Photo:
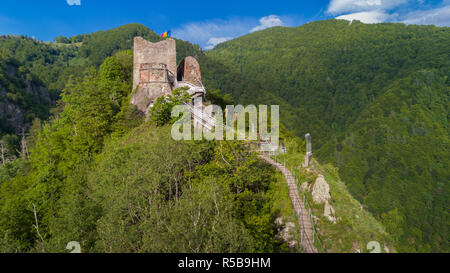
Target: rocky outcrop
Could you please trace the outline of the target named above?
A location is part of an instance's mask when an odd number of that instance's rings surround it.
[[[300,187],[301,191],[304,192],[309,192],[310,188],[310,186],[308,182],[303,182]]]
[[[313,201],[318,204],[321,204],[326,202],[330,200],[331,198],[329,191],[329,186],[325,179],[323,175],[319,175],[315,182],[313,186],[312,193]]]
[[[319,175],[315,182],[313,186],[312,193],[313,201],[318,204],[325,204],[324,207],[324,216],[329,220],[334,223],[336,223],[335,212],[334,208],[329,204],[329,202],[331,198],[329,185],[328,184],[323,176],[324,175]]]
[[[290,248],[292,248],[296,247],[299,243],[294,237],[293,234],[295,231],[295,223],[291,222],[287,222],[283,224],[283,220],[281,216],[275,220],[276,225],[283,227],[279,233],[278,235],[283,239],[283,241],[287,243]]]
[[[329,220],[334,223],[336,223],[336,218],[332,215],[335,215],[335,211],[333,207],[328,202],[325,202],[324,212],[324,216]]]
[[[8,102],[0,102],[0,136],[3,129],[7,129],[13,131],[9,133],[19,134],[21,129],[25,127],[25,111],[15,104],[11,102],[7,101]],[[0,96],[3,95],[3,92],[0,92]]]
[[[0,74],[2,74],[3,79],[0,83],[0,136],[3,134],[20,134],[24,130],[26,131],[30,125],[32,117],[46,118],[48,113],[46,112],[45,108],[54,104],[48,90],[37,82],[31,79],[27,79],[26,75],[18,72],[19,68],[16,64],[8,64],[0,68]]]

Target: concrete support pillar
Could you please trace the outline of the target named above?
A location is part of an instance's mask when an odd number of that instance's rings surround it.
[[[304,163],[304,167],[309,167],[310,163],[312,159],[312,154],[311,141],[311,137],[309,133],[308,132],[305,136],[306,144],[306,153]]]

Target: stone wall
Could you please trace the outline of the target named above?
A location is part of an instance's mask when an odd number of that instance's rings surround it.
[[[147,116],[151,107],[157,98],[171,93],[173,89],[186,86],[189,88],[188,92],[193,98],[201,96],[203,97],[206,91],[201,82],[200,66],[196,59],[190,56],[183,59],[180,65],[176,66],[176,44],[174,39],[169,39],[155,43],[150,42],[140,37],[134,37],[133,88],[134,93],[131,99],[131,103]]]
[[[153,43],[146,40],[141,37],[134,37],[134,56],[133,79],[133,90],[139,85],[140,81],[140,70],[142,64],[165,64],[170,72],[174,75],[176,75],[177,68],[176,63],[176,44],[174,39],[168,39],[161,41],[157,43]]]
[[[194,57],[189,56],[184,59],[183,60],[178,67],[177,76],[178,80],[182,80],[198,86],[202,85],[201,81],[201,77],[200,66],[198,62]]]
[[[134,94],[131,100],[132,104],[136,105],[138,109],[147,115],[150,107],[158,97],[169,94],[172,89],[172,85],[169,81],[169,73],[173,78],[176,74],[177,69],[176,64],[176,44],[174,39],[168,39],[155,43],[150,42],[140,37],[134,37],[134,54],[133,77],[133,90],[138,89]]]

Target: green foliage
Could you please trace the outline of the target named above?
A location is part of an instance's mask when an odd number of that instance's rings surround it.
[[[381,252],[385,252],[387,248],[391,252],[396,251],[392,237],[389,235],[391,230],[385,230],[383,221],[379,221],[354,198],[349,192],[346,185],[341,181],[337,169],[328,164],[319,168],[330,187],[331,204],[335,210],[336,224],[332,223],[327,219],[322,218],[319,222],[319,228],[324,235],[321,237],[323,246],[330,252],[353,252],[358,249],[362,252],[370,252],[367,248],[367,244],[372,241],[380,242]],[[323,215],[323,205],[317,212],[317,215]],[[313,204],[311,197],[310,203]]]
[[[67,44],[71,42],[71,40],[64,36],[59,36],[54,39],[56,43],[60,43]]]
[[[0,140],[0,163],[5,163],[10,160],[15,158],[17,156],[20,143],[19,137],[16,135],[4,135]]]
[[[384,222],[387,228],[396,239],[399,251],[440,251],[448,248],[448,212],[445,205],[449,196],[448,178],[450,174],[445,163],[448,159],[449,136],[447,116],[448,110],[448,87],[442,77],[436,72],[424,71],[417,73],[413,73],[407,77],[394,82],[374,102],[349,129],[336,156],[336,162],[350,190],[366,204],[372,212]]]
[[[49,114],[49,108],[51,104],[51,98],[40,82],[31,74],[30,70],[21,64],[20,62],[13,58],[12,53],[6,49],[3,49],[3,54],[0,54],[0,109],[2,114],[0,117],[0,138],[6,134],[16,134],[20,133],[25,124],[29,123],[35,118],[47,118]],[[0,45],[2,40],[0,37]]]
[[[198,185],[188,185],[183,174],[192,170],[208,158],[209,143],[177,142],[170,138],[170,127],[156,128],[148,124],[120,141],[111,143],[97,160],[99,164],[89,176],[88,183],[93,200],[102,211],[102,216],[98,219],[96,247],[98,251],[105,252],[207,252],[238,251],[246,246],[239,243],[245,236],[239,228],[239,223],[232,219],[230,201],[226,189],[210,180]]]
[[[390,228],[396,240],[396,248],[400,251],[448,251],[448,211],[445,204],[449,197],[448,153],[448,93],[450,74],[450,57],[447,49],[450,42],[450,29],[446,27],[424,26],[397,24],[364,24],[356,21],[349,25],[346,20],[328,20],[309,23],[296,28],[275,27],[254,33],[220,44],[199,60],[204,73],[205,86],[210,90],[218,88],[231,94],[238,104],[280,104],[281,122],[300,137],[310,132],[313,138],[313,152],[321,161],[335,164],[339,169],[339,175],[348,186],[351,193],[380,220],[396,208],[403,221],[398,222],[398,228]]]
[[[173,184],[156,183],[158,175],[145,173],[155,181],[140,177],[135,178],[130,166],[119,157],[131,154],[143,160],[152,152],[135,143],[150,129],[141,126],[143,119],[135,107],[129,104],[132,76],[132,40],[137,34],[153,42],[162,40],[157,34],[137,23],[106,31],[54,39],[58,43],[46,43],[22,36],[0,36],[0,109],[7,107],[18,111],[0,116],[0,136],[16,158],[22,128],[27,129],[35,121],[26,139],[31,152],[30,160],[16,159],[0,168],[0,251],[25,251],[30,250],[61,251],[68,240],[78,239],[88,251],[280,251],[286,249],[275,235],[279,227],[273,226],[273,219],[285,210],[272,196],[280,193],[269,182],[275,180],[272,170],[245,152],[244,148],[224,143],[216,145],[213,156],[206,153],[179,178],[179,194],[174,194]],[[177,39],[177,61],[190,54],[200,61],[209,102],[223,106],[230,103],[281,105],[282,139],[293,152],[303,153],[304,142],[292,138],[292,132],[297,135],[312,134],[314,155],[322,161],[332,163],[339,167],[339,174],[331,175],[331,181],[342,179],[353,196],[385,225],[399,251],[448,251],[448,134],[448,93],[450,69],[448,46],[450,38],[449,28],[395,24],[365,24],[340,20],[328,20],[291,28],[275,27],[223,43],[205,54],[197,46]],[[135,191],[130,191],[129,200],[121,199],[115,206],[105,201],[106,197],[120,195],[115,187],[96,188],[94,183],[106,183],[101,176],[113,180],[107,163],[120,169],[134,185],[145,184],[167,192],[144,197]],[[152,119],[158,126],[172,122],[169,111],[177,102],[160,99],[152,111]],[[354,223],[349,218],[344,221],[351,230],[361,229],[363,238],[370,237],[370,221]],[[201,213],[204,221],[198,228],[200,236],[182,231],[195,229],[186,211]],[[105,142],[118,144],[122,141],[134,141],[139,153],[133,154],[133,147],[117,151],[110,146],[105,150]],[[185,146],[174,160],[181,164],[197,156],[185,154]],[[44,243],[40,239],[34,226],[33,203],[37,209],[37,218]],[[174,148],[160,136],[150,139],[169,149]],[[154,157],[145,164],[156,173],[151,164],[161,164]],[[135,209],[145,205],[144,213],[135,218]],[[216,201],[222,216],[218,217],[212,206]],[[340,193],[347,196],[340,183],[336,182]],[[149,131],[164,131],[166,127],[160,126]],[[158,223],[155,234],[147,234]],[[209,232],[213,227],[224,234]],[[107,236],[113,236],[114,242],[106,241]],[[158,154],[162,159],[171,152]],[[354,210],[344,205],[342,211]],[[174,226],[171,232],[164,223]],[[118,234],[129,234],[123,240]],[[335,229],[336,234],[348,229]],[[114,217],[119,217],[123,222],[117,223]],[[182,238],[178,245],[175,236]],[[46,122],[51,112],[53,119]],[[120,185],[120,190],[131,190]]]
[[[156,127],[150,123],[146,123],[123,137],[109,142],[101,153],[90,166],[84,165],[67,180],[66,191],[58,203],[59,208],[50,226],[50,231],[52,235],[44,246],[47,251],[61,251],[69,240],[81,241],[84,252],[219,252],[279,251],[287,250],[276,236],[278,228],[274,223],[274,218],[278,215],[278,211],[272,209],[272,196],[267,192],[268,184],[273,178],[273,169],[264,165],[252,155],[247,153],[240,145],[227,145],[223,148],[214,147],[214,143],[208,142],[175,141],[170,138],[170,126]],[[223,159],[218,157],[219,150],[228,157],[235,153],[241,161],[231,169],[235,174],[230,174],[222,165]],[[263,169],[262,175],[249,178],[247,174]],[[246,188],[244,192],[236,193],[236,183]]]
[[[346,186],[339,176],[338,169],[329,164],[323,165],[318,164],[314,159],[307,169],[302,166],[304,159],[305,151],[297,148],[302,141],[296,137],[285,137],[287,153],[276,156],[277,160],[286,164],[296,178],[300,196],[305,197],[310,207],[316,231],[315,244],[319,251],[323,252],[332,253],[368,252],[367,244],[372,241],[380,242],[381,252],[385,252],[385,247],[389,249],[390,253],[394,251],[392,238],[382,225],[382,221],[378,220],[368,211],[351,195]],[[337,221],[334,223],[324,216],[324,204],[316,204],[313,200],[311,192],[315,181],[319,174],[323,175],[329,186],[331,199],[328,201],[335,211],[332,215]],[[307,186],[309,189],[302,192],[300,188]]]
[[[156,122],[143,123],[135,108],[128,103],[131,95],[131,52],[127,51],[106,59],[97,71],[90,67],[82,78],[71,78],[61,96],[60,108],[52,121],[43,124],[35,119],[29,138],[32,145],[30,158],[15,160],[0,168],[0,251],[64,252],[68,241],[79,241],[83,252],[245,252],[288,251],[287,247],[278,236],[279,227],[274,223],[279,214],[279,204],[272,197],[270,184],[274,179],[274,170],[264,164],[240,144],[224,143],[219,146],[214,142],[175,141],[170,137],[170,127],[161,125],[170,122],[170,108],[184,101],[190,98],[185,89],[176,90],[153,106],[152,115]]]
[[[128,24],[111,30],[79,35],[72,37],[58,37],[54,39],[56,43],[40,41],[23,36],[0,36],[0,110],[3,102],[15,111],[6,115],[4,111],[0,111],[0,137],[4,134],[20,134],[22,129],[27,130],[35,117],[45,121],[50,115],[50,108],[54,106],[69,79],[81,77],[88,67],[98,68],[107,57],[115,56],[118,61],[122,63],[123,75],[132,79],[132,54],[133,38],[137,35],[156,43],[162,39],[155,33],[143,25],[137,24]],[[198,57],[201,53],[200,47],[180,40],[176,40],[178,61],[189,55]]]
[[[0,251],[13,252],[26,250],[30,248],[35,238],[35,232],[32,224],[34,220],[32,203],[27,200],[27,190],[29,187],[29,182],[22,175],[28,172],[29,167],[22,159],[18,159],[3,166],[0,170],[0,216]]]
[[[208,164],[198,167],[195,172],[188,176],[195,183],[199,183],[203,180],[213,179],[218,183],[226,185],[234,196],[234,216],[243,223],[245,228],[252,239],[252,244],[249,245],[252,252],[274,252],[287,251],[287,247],[284,243],[277,235],[280,227],[275,224],[275,219],[279,217],[280,213],[269,193],[270,184],[277,180],[275,177],[273,168],[265,164],[252,153],[248,151],[240,143],[232,142],[221,142],[216,147],[214,153],[214,160]]]
[[[186,252],[228,253],[233,252],[247,252],[251,251],[251,239],[241,222],[233,216],[233,197],[226,186],[219,183],[213,178],[209,178],[200,183],[196,183],[185,190],[179,202],[171,209],[167,215],[167,225],[164,226],[159,238],[154,237],[150,240],[144,243],[150,247],[150,250],[161,250],[165,252],[170,251],[181,253]]]
[[[171,94],[157,98],[154,104],[149,113],[149,117],[153,122],[159,126],[162,126],[166,124],[172,124],[180,117],[172,117],[171,114],[173,107],[177,105],[181,105],[190,101],[190,96],[186,90],[189,88],[184,87],[182,88],[173,90]]]
[[[206,94],[206,100],[210,102],[212,104],[220,106],[223,109],[225,109],[227,105],[233,105],[233,99],[231,95],[232,94],[226,94],[222,95],[220,90],[208,90],[208,92]]]
[[[109,31],[100,31],[80,37],[77,41],[82,43],[79,49],[79,57],[89,59],[90,63],[97,66],[103,63],[104,59],[115,54],[116,53],[125,50],[131,49],[133,44],[133,38],[136,36],[141,36],[151,41],[155,42],[160,40],[158,35],[143,25],[137,24],[126,24],[128,25],[121,26]]]
[[[11,240],[19,240],[21,249],[27,249],[34,245],[34,239],[38,240],[37,232],[29,218],[34,216],[30,208],[33,203],[36,207],[42,235],[46,240],[52,233],[51,225],[59,200],[68,200],[71,193],[79,193],[77,179],[73,178],[75,173],[82,173],[79,168],[92,161],[94,156],[102,150],[104,141],[113,131],[120,116],[123,102],[130,103],[124,99],[129,95],[131,87],[130,77],[121,73],[127,68],[119,58],[111,57],[106,59],[98,71],[91,69],[87,70],[84,77],[75,82],[71,79],[62,95],[62,102],[65,106],[59,116],[43,126],[34,142],[29,161],[30,167],[2,182],[2,198],[0,214],[3,220],[0,224],[0,231]],[[39,131],[40,125],[35,123],[35,129]]]

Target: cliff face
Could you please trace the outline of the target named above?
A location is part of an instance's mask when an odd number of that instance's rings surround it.
[[[5,134],[17,134],[21,133],[23,129],[27,130],[34,118],[46,118],[48,115],[48,109],[50,105],[54,104],[47,89],[37,82],[26,70],[14,63],[8,62],[3,62],[0,68],[0,137]]]

